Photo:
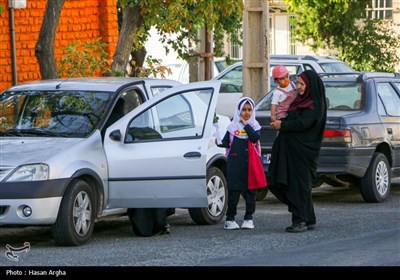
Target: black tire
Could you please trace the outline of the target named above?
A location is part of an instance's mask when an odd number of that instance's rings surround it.
[[[265,188],[257,189],[256,194],[256,201],[261,201],[265,199],[268,193],[268,189],[267,187]]]
[[[360,190],[363,198],[365,202],[383,202],[388,197],[390,190],[391,180],[390,167],[387,159],[385,155],[376,151],[373,156],[370,164],[364,176],[361,180]]]
[[[80,180],[74,180],[67,189],[62,200],[57,219],[55,223],[51,227],[54,240],[58,245],[65,246],[76,246],[84,244],[89,240],[93,232],[96,214],[95,200],[95,196],[94,192],[87,182]]]
[[[207,172],[207,191],[208,207],[204,208],[190,208],[188,209],[190,216],[195,223],[199,225],[205,225],[218,224],[224,217],[226,213],[227,207],[227,184],[226,179],[222,171],[215,167],[210,167]]]

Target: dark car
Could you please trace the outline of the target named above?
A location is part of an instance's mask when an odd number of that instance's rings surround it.
[[[400,76],[392,73],[370,72],[362,73],[320,74],[326,88],[327,114],[326,126],[317,170],[318,178],[312,187],[317,187],[324,183],[334,186],[341,186],[346,185],[360,188],[363,199],[367,202],[383,202],[389,195],[392,177],[400,176]],[[270,110],[271,94],[267,94],[255,107],[257,119],[262,126],[261,135],[261,140],[263,159],[266,173],[268,177],[268,169],[269,157],[276,134],[276,130],[270,127]],[[258,199],[264,198],[266,191],[258,194]]]

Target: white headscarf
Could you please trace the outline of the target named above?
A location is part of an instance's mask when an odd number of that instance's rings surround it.
[[[254,102],[251,98],[247,97],[243,97],[241,98],[240,98],[237,104],[237,109],[230,124],[228,125],[227,130],[233,135],[240,138],[248,138],[247,133],[246,134],[244,130],[244,126],[240,121],[240,114],[243,107],[246,103],[249,103],[253,110],[253,113],[248,121],[248,124],[256,131],[260,130],[262,128],[256,119],[255,120]]]

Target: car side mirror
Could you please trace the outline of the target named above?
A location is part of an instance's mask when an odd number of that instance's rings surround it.
[[[122,135],[119,129],[112,131],[109,135],[110,139],[116,141],[121,141],[122,137]]]

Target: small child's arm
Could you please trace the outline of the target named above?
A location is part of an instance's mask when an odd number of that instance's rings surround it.
[[[277,108],[277,104],[271,104],[271,121],[273,121],[277,120],[277,116],[276,114]]]

